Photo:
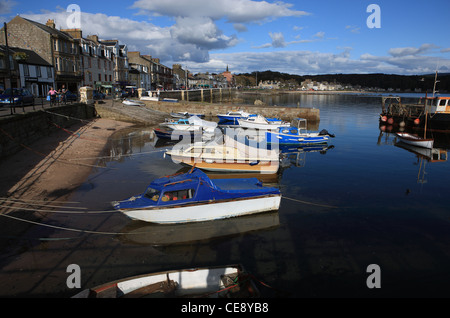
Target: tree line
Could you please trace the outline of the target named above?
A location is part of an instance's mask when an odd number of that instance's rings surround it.
[[[353,87],[358,86],[362,88],[400,89],[401,91],[419,89],[422,91],[426,91],[432,92],[435,78],[435,74],[417,75],[403,75],[378,73],[368,74],[335,74],[313,75],[298,75],[276,72],[268,70],[267,71],[259,72],[246,73],[235,75],[237,86],[256,86],[256,78],[259,81],[278,81],[284,84],[295,84],[299,87],[304,80],[309,79],[319,82],[338,83],[344,86],[348,85]],[[450,73],[438,74],[438,82],[435,89],[442,92],[450,92]]]

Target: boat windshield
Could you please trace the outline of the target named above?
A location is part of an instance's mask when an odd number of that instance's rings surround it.
[[[195,195],[195,190],[193,189],[183,189],[181,190],[171,191],[167,191],[163,193],[162,202],[172,201],[185,200],[192,199]]]
[[[158,201],[160,195],[160,191],[152,188],[148,188],[145,194],[145,196],[153,201]]]

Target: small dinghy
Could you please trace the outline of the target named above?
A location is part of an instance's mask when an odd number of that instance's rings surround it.
[[[121,103],[128,106],[145,106],[145,103],[137,101],[135,101],[130,99],[126,99]]]
[[[427,148],[431,149],[432,147],[433,149],[434,139],[428,138],[422,138],[416,135],[414,135],[407,133],[401,132],[396,133],[396,134],[401,142],[418,147]]]
[[[187,173],[167,176],[154,180],[143,193],[119,202],[113,202],[113,207],[133,219],[156,223],[165,224],[199,222],[235,217],[257,213],[278,210],[281,199],[280,189],[269,187],[263,187],[262,182],[255,178],[218,179],[212,180],[201,170],[194,167]]]
[[[218,298],[255,298],[261,296],[258,290],[251,275],[245,272],[241,265],[228,265],[230,266],[203,268],[197,268],[167,271],[147,274],[122,279],[104,284],[90,289],[86,289],[75,295],[71,298],[156,298],[195,297]]]

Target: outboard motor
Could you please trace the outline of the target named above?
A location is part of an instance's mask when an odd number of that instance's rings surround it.
[[[334,134],[330,134],[326,129],[324,129],[320,131],[319,134],[320,135],[327,135],[331,137],[332,138],[336,137],[335,136]]]

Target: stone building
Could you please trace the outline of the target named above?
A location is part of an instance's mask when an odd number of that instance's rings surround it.
[[[9,48],[10,52],[14,52],[12,57],[17,56],[14,59],[17,63],[19,75],[19,80],[20,84],[19,87],[28,89],[35,97],[43,97],[47,95],[51,87],[55,87],[55,79],[53,66],[33,51],[20,48],[16,48]],[[18,54],[22,54],[20,58],[17,58]]]
[[[236,86],[234,77],[229,70],[228,65],[227,66],[226,71],[220,74],[226,78],[226,80],[227,86],[224,87],[234,87]]]
[[[130,68],[130,84],[138,88],[142,88],[147,91],[152,89],[152,78],[151,73],[153,62],[149,56],[141,55],[139,51],[128,51],[128,57]]]
[[[112,50],[112,59],[114,63],[113,81],[115,85],[121,88],[125,88],[125,87],[130,85],[129,80],[129,71],[128,50],[127,46],[119,43],[119,40],[100,40],[100,43]]]
[[[7,54],[5,45],[0,45],[0,92],[3,92],[5,89],[13,87],[16,88],[20,87],[20,83],[18,63],[16,61],[13,57],[13,53],[10,49]],[[8,69],[8,64],[10,68],[10,72]],[[9,64],[7,63],[9,59]]]
[[[174,78],[174,88],[179,89],[184,89],[187,87],[188,83],[188,77],[189,71],[183,69],[181,64],[173,64],[172,69],[173,74]]]
[[[99,91],[111,93],[114,81],[114,62],[112,48],[108,47],[103,44],[99,40],[97,35],[91,35],[84,38],[80,29],[68,29],[63,31],[70,34],[77,42],[80,48],[80,60],[83,76],[83,86],[89,86]]]
[[[82,74],[79,56],[79,48],[75,40],[68,34],[57,29],[54,20],[49,19],[45,25],[16,15],[11,21],[7,23],[8,39],[8,46],[26,49],[33,51],[54,67],[56,89],[60,89],[63,85],[70,90],[76,92],[81,85],[82,79]],[[5,44],[5,38],[0,36],[0,44]]]
[[[153,62],[152,69],[152,84],[154,83],[151,89],[158,89],[169,90],[173,89],[174,85],[174,80],[173,73],[172,69],[160,63],[160,58],[153,58],[149,56]]]

